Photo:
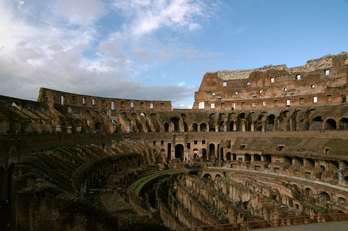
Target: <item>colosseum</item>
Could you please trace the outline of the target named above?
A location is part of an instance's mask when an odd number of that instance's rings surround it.
[[[211,227],[234,230],[291,225],[300,222],[304,223],[347,219],[348,202],[348,52],[306,61],[306,65],[289,68],[285,65],[269,65],[255,69],[211,72],[206,73],[197,92],[192,109],[172,109],[171,101],[150,101],[90,96],[42,88],[36,101],[0,96],[0,199],[1,203],[0,230],[207,230]]]

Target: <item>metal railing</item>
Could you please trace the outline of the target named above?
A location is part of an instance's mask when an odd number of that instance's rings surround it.
[[[255,229],[268,228],[288,226],[307,224],[319,223],[337,221],[348,221],[348,213],[338,213],[336,214],[332,214],[316,215],[297,217],[283,218],[267,220],[262,220],[246,222],[229,224],[222,224],[205,226],[193,227],[189,227],[181,228],[180,231],[186,231],[184,230],[191,231],[232,231],[251,230]]]

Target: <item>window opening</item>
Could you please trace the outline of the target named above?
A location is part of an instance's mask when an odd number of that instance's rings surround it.
[[[275,78],[273,76],[271,79],[270,77],[270,82],[273,83],[275,82]]]
[[[150,109],[153,109],[153,103],[150,103]]]
[[[299,74],[296,75],[296,80],[301,80],[301,75]]]
[[[227,86],[227,82],[225,80],[223,83],[223,87],[226,87]]]
[[[211,103],[211,109],[215,109],[215,103]]]
[[[315,97],[317,96],[313,97],[313,102],[316,103],[317,103],[317,97]]]

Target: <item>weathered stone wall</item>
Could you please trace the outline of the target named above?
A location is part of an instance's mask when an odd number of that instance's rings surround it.
[[[335,56],[328,55],[315,60],[309,60],[306,65],[298,67],[288,68],[284,65],[275,66],[271,65],[265,66],[261,68],[244,70],[211,72],[206,74],[203,79],[200,88],[195,94],[195,101],[193,109],[217,110],[266,109],[284,107],[303,106],[345,103],[347,94],[348,60],[348,52],[343,52]],[[205,105],[199,106],[200,103]]]

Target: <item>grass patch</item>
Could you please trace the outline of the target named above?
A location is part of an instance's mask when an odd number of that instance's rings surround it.
[[[134,190],[137,195],[139,195],[140,191],[147,183],[156,178],[166,175],[174,174],[178,174],[186,172],[186,169],[167,169],[169,170],[164,170],[160,172],[156,173],[143,177],[135,182],[131,185],[129,187],[130,190]]]

